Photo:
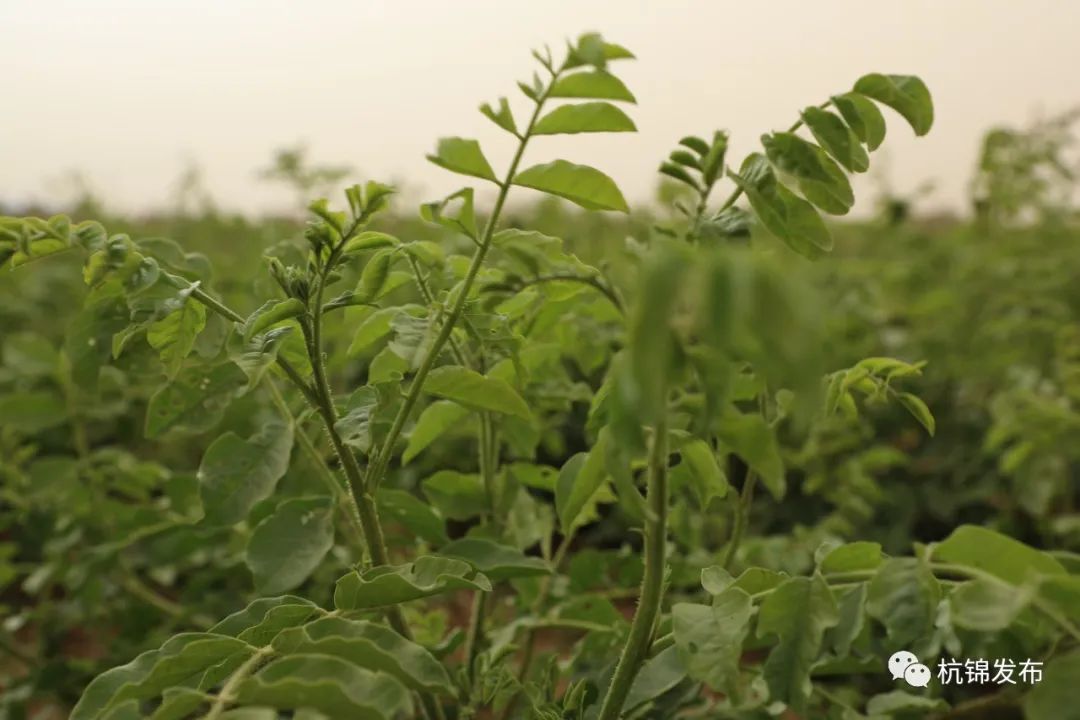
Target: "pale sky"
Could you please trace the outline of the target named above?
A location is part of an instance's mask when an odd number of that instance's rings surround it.
[[[616,68],[639,100],[630,111],[640,133],[543,138],[531,145],[528,160],[545,161],[558,156],[595,165],[614,177],[632,202],[651,199],[659,162],[681,135],[725,128],[733,133],[733,163],[754,147],[761,132],[789,126],[800,109],[849,88],[859,75],[872,71],[922,75],[935,97],[936,124],[928,137],[916,141],[902,119],[887,112],[889,138],[872,160],[899,192],[930,179],[938,184],[928,206],[962,208],[980,134],[992,124],[1024,124],[1080,103],[1080,3],[1069,0],[754,0],[699,2],[648,0],[396,0],[390,1],[266,0],[0,0],[0,73],[0,202],[70,199],[68,176],[78,170],[114,209],[140,211],[168,205],[180,172],[194,160],[219,205],[251,214],[289,206],[290,194],[256,179],[277,147],[304,141],[318,162],[349,164],[364,178],[404,180],[414,200],[439,198],[467,182],[424,161],[440,135],[478,137],[500,175],[511,139],[475,111],[479,104],[505,94],[524,113],[515,81],[532,75],[530,48],[595,30],[632,50],[639,59]],[[860,206],[868,210],[875,187],[863,180]]]

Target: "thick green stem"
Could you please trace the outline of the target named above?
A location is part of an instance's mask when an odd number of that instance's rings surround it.
[[[668,505],[667,470],[667,434],[666,421],[662,418],[655,426],[649,460],[647,486],[647,500],[652,514],[645,522],[644,545],[644,574],[638,606],[633,619],[628,637],[598,716],[598,720],[616,720],[620,714],[635,677],[648,654],[657,618],[661,609],[666,561],[666,525]]]

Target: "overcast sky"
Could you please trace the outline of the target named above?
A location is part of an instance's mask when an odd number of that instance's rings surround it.
[[[200,166],[212,195],[225,207],[255,213],[290,203],[290,194],[256,179],[275,148],[304,141],[316,161],[351,164],[361,177],[404,180],[418,200],[449,193],[465,181],[427,164],[423,158],[441,134],[478,137],[497,169],[508,156],[508,139],[475,110],[481,102],[506,95],[519,102],[515,82],[532,74],[530,48],[596,29],[635,52],[639,60],[617,67],[640,102],[631,112],[640,133],[543,139],[530,147],[529,159],[544,161],[558,155],[598,166],[615,178],[633,202],[652,198],[657,163],[682,134],[731,130],[737,162],[762,132],[790,125],[799,109],[847,88],[865,71],[920,74],[935,96],[937,119],[931,135],[916,142],[902,119],[889,115],[889,138],[872,161],[901,193],[932,179],[938,184],[930,205],[962,208],[979,138],[989,125],[1021,123],[1080,104],[1080,3],[1067,0],[752,0],[697,2],[626,0],[403,0],[334,2],[327,0],[0,0],[0,73],[0,202],[70,198],[70,173],[80,171],[113,208],[143,210],[168,205],[179,175],[192,161]],[[874,193],[874,181],[863,181],[863,210]]]

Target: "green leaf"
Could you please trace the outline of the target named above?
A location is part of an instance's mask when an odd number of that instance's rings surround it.
[[[989,633],[1006,629],[1030,603],[1036,591],[1034,586],[1024,585],[1017,587],[1001,581],[979,578],[962,584],[955,588],[949,596],[952,621],[956,626]]]
[[[516,126],[508,101],[505,97],[500,97],[498,103],[500,108],[496,111],[489,103],[484,103],[480,108],[480,112],[501,128],[518,137],[518,132]]]
[[[402,463],[407,464],[432,443],[447,432],[460,428],[471,412],[454,401],[444,400],[432,403],[422,411],[409,435],[408,443],[402,455]]]
[[[719,439],[748,464],[753,471],[758,474],[773,497],[779,500],[783,498],[786,488],[785,473],[774,432],[762,416],[755,413],[745,414],[733,411],[724,414],[717,422],[716,431]]]
[[[231,335],[229,349],[230,357],[237,366],[244,372],[248,379],[247,390],[253,389],[261,380],[267,371],[276,361],[278,354],[287,338],[294,332],[295,328],[290,326],[286,326],[271,330],[256,336],[247,342],[243,342],[238,335]]]
[[[340,617],[324,617],[303,626],[284,631],[274,639],[273,646],[279,652],[289,654],[309,654],[336,657],[358,667],[387,673],[414,690],[441,693],[452,696],[456,694],[455,688],[442,664],[426,649],[382,625],[367,621],[348,620]]]
[[[810,203],[797,196],[777,181],[775,176],[761,155],[756,153],[749,155],[738,173],[729,173],[733,180],[745,193],[755,213],[764,226],[774,235],[785,242],[792,250],[810,259],[817,259],[832,248],[832,239],[821,217]]]
[[[236,690],[237,701],[242,704],[270,706],[281,709],[293,709],[306,708],[316,710],[330,717],[353,718],[357,720],[390,720],[405,713],[411,714],[412,704],[408,690],[390,675],[360,668],[336,657],[321,655],[296,655],[273,661],[253,676],[243,681]]]
[[[154,349],[158,350],[160,359],[165,366],[168,377],[175,377],[194,346],[196,338],[206,325],[206,309],[201,303],[192,300],[185,294],[178,298],[179,306],[160,319],[150,324],[147,330],[147,341]]]
[[[961,525],[947,538],[932,548],[932,557],[934,561],[967,566],[984,571],[1014,585],[1020,585],[1034,576],[1045,575],[1065,575],[1065,569],[1055,558],[1009,537],[982,527],[971,525]]]
[[[475,140],[452,137],[439,140],[435,154],[426,156],[428,160],[437,165],[453,172],[476,177],[494,182],[498,182],[490,165],[481,150],[479,143]]]
[[[799,187],[806,199],[822,210],[831,214],[844,215],[850,210],[854,202],[854,195],[846,174],[818,147],[789,131],[762,136],[762,141],[769,161],[781,172],[796,178]]]
[[[241,334],[244,340],[250,340],[256,335],[278,323],[304,314],[306,310],[304,303],[294,297],[283,300],[272,300],[268,301],[250,315],[244,322],[241,329]]]
[[[1049,661],[1044,670],[1043,679],[1032,688],[1024,700],[1024,711],[1026,720],[1080,720],[1080,703],[1076,703],[1077,691],[1077,678],[1080,678],[1080,650],[1075,649]]]
[[[548,96],[554,98],[585,98],[624,101],[633,103],[637,100],[621,80],[609,72],[602,70],[588,70],[565,75],[556,80],[549,91]]]
[[[678,649],[672,646],[645,661],[636,676],[626,697],[624,709],[629,711],[671,690],[686,677],[687,672]]]
[[[158,649],[144,652],[128,664],[109,670],[95,678],[87,687],[71,714],[72,720],[89,720],[103,716],[107,710],[130,699],[141,700],[157,697],[166,689],[196,678],[209,667],[239,653],[249,654],[254,651],[243,642],[234,638],[206,633],[184,633],[171,638]]]
[[[200,366],[183,369],[175,378],[152,395],[148,403],[145,425],[145,433],[148,438],[155,438],[171,428],[181,426],[196,430],[207,430],[218,422],[224,409],[231,401],[236,393],[246,385],[246,376],[235,363],[227,362],[211,368]]]
[[[562,532],[566,534],[583,521],[583,511],[603,485],[607,477],[606,468],[606,458],[607,446],[610,441],[610,435],[606,429],[601,432],[594,447],[587,453],[579,453],[570,458],[563,466],[560,471],[555,491],[555,504]]]
[[[922,136],[928,133],[932,126],[934,118],[932,98],[925,84],[918,77],[903,75],[890,75],[876,73],[863,76],[855,83],[854,91],[871,98],[894,109],[908,121],[917,136]]]
[[[470,369],[459,366],[442,366],[430,372],[424,384],[424,392],[456,402],[473,410],[497,412],[514,416],[527,420],[532,419],[528,406],[513,387],[501,379],[485,376]]]
[[[334,424],[335,429],[341,437],[344,443],[366,454],[371,450],[374,439],[373,431],[374,417],[379,405],[379,394],[376,388],[372,386],[364,386],[359,388],[351,394],[345,411]]]
[[[260,598],[253,601],[242,610],[228,616],[212,627],[208,632],[216,634],[237,637],[258,646],[264,645],[283,629],[301,624],[318,612],[319,608],[308,600],[297,596],[285,595],[271,598]]]
[[[300,585],[316,568],[333,545],[334,535],[334,501],[325,497],[287,499],[279,505],[272,514],[261,521],[254,529],[248,543],[245,561],[255,578],[256,591],[263,595],[290,590]]]
[[[831,97],[833,104],[858,138],[872,151],[878,148],[886,136],[886,125],[883,115],[876,105],[868,98],[857,93],[848,93]]]
[[[19,429],[26,434],[32,434],[66,423],[68,419],[68,406],[58,392],[50,390],[32,390],[14,392],[0,397],[0,417],[4,418],[5,422],[17,420]]]
[[[829,550],[820,560],[819,569],[823,574],[856,572],[874,570],[880,566],[883,560],[882,549],[878,543],[861,541],[840,545]]]
[[[819,144],[835,159],[850,172],[865,172],[869,167],[869,157],[856,134],[846,125],[842,119],[833,113],[816,107],[809,107],[802,112],[801,117]]]
[[[493,589],[488,578],[464,561],[430,556],[421,556],[411,563],[397,566],[379,566],[362,572],[354,571],[338,579],[335,589],[334,604],[340,610],[354,610],[384,607],[456,590],[467,589],[489,592]]]
[[[691,485],[703,510],[708,509],[712,498],[724,498],[730,488],[728,479],[717,461],[715,453],[709,444],[702,440],[694,439],[679,448],[682,464],[686,466]]]
[[[907,648],[933,630],[938,604],[941,598],[940,584],[924,561],[913,558],[896,558],[886,561],[871,580],[868,590],[867,613],[884,624],[889,640],[889,647],[896,649]]]
[[[210,525],[229,525],[244,520],[254,505],[271,494],[278,481],[288,468],[293,439],[292,425],[272,424],[246,440],[230,430],[220,436],[206,449],[197,473],[200,494],[205,514],[205,522]]]
[[[488,506],[488,501],[481,478],[476,474],[467,474],[449,470],[442,470],[422,481],[422,488],[430,503],[435,506],[445,518],[457,520],[465,520],[483,513]]]
[[[628,212],[628,207],[622,194],[612,179],[600,171],[588,166],[575,164],[564,160],[556,160],[549,163],[533,166],[517,174],[513,179],[513,184],[534,189],[564,198],[589,210],[607,210]]]
[[[899,392],[895,394],[899,401],[908,411],[926,430],[932,436],[934,435],[936,426],[934,417],[924,401],[915,395],[907,392]]]
[[[420,210],[421,217],[426,221],[466,235],[475,240],[478,236],[474,210],[474,192],[472,188],[463,188],[440,201],[421,205]],[[416,243],[410,243],[405,249],[415,248]],[[432,265],[431,261],[424,264]]]
[[[869,716],[875,719],[882,717],[919,718],[932,717],[936,711],[948,709],[948,705],[943,699],[916,695],[900,690],[895,690],[890,692],[873,696],[868,700],[866,709]]]
[[[376,502],[381,515],[388,520],[394,520],[400,523],[411,533],[434,545],[440,545],[448,542],[444,521],[435,510],[407,491],[390,488],[379,488],[376,493]]]
[[[750,626],[752,607],[750,595],[738,588],[728,588],[715,597],[712,606],[677,602],[672,609],[673,630],[676,646],[691,678],[705,682],[711,689],[731,695],[736,694],[742,646]]]
[[[533,135],[569,134],[599,132],[636,132],[636,126],[626,113],[608,102],[597,101],[564,105],[553,110],[539,120],[533,130]]]
[[[810,671],[821,649],[825,631],[839,621],[837,604],[831,590],[819,574],[811,578],[791,578],[766,597],[759,611],[757,634],[761,638],[775,633],[779,640],[764,663],[764,674],[772,699],[782,701],[798,714],[804,714],[811,691]]]
[[[385,285],[389,276],[390,267],[394,250],[387,249],[374,254],[364,266],[354,294],[355,301],[359,303],[367,303],[375,300]]]
[[[439,549],[439,555],[466,561],[494,582],[516,578],[541,576],[551,574],[551,567],[540,557],[527,556],[515,547],[500,544],[487,539],[468,537],[456,540]]]
[[[385,232],[371,231],[363,231],[347,240],[341,251],[342,255],[347,256],[370,250],[384,249],[398,246],[402,243],[398,238]]]
[[[356,329],[353,339],[346,353],[348,357],[354,357],[371,354],[377,344],[392,334],[391,321],[408,306],[403,307],[391,307],[378,309],[364,317]]]

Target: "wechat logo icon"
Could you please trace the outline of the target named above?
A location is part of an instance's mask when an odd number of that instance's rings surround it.
[[[898,651],[891,656],[888,661],[888,668],[894,680],[903,678],[911,687],[927,687],[932,677],[929,667],[920,663],[917,657],[909,651]]]

